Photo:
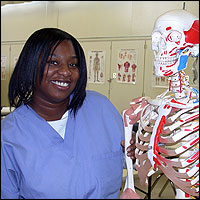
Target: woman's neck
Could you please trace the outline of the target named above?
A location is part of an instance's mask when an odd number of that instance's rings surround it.
[[[69,99],[68,99],[65,101],[58,103],[53,103],[41,101],[37,101],[34,99],[29,105],[34,111],[44,119],[47,121],[53,121],[61,119],[63,115],[67,110],[68,105],[69,103]]]

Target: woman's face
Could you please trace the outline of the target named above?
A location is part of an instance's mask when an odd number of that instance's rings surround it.
[[[76,86],[77,82],[79,78],[78,61],[78,59],[73,46],[72,42],[68,40],[64,40],[58,45],[53,54],[51,60],[50,59],[50,55],[49,57],[46,64],[41,84],[37,84],[37,86],[34,92],[34,97],[33,101],[37,100],[35,99],[40,99],[40,101],[44,101],[50,103],[60,103],[66,101]],[[49,69],[48,67],[49,64]]]

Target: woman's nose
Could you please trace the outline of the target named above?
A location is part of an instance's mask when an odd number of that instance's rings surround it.
[[[59,68],[58,73],[63,75],[68,76],[72,74],[70,69],[68,65],[66,64],[64,64]]]

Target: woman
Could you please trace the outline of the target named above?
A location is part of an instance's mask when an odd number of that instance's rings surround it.
[[[9,89],[9,99],[10,105],[17,108],[2,121],[1,176],[1,194],[2,198],[13,199],[23,198],[30,199],[52,199],[66,198],[79,199],[102,198],[118,198],[122,181],[123,155],[121,144],[124,138],[123,131],[123,123],[121,117],[115,108],[105,96],[93,91],[86,91],[87,75],[85,58],[83,50],[77,40],[69,34],[61,30],[54,28],[43,28],[33,33],[29,38],[24,46],[10,80]],[[131,150],[129,153],[132,156]]]

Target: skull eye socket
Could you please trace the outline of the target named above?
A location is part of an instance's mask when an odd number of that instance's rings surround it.
[[[156,31],[152,33],[152,50],[158,52],[159,49],[158,48],[161,38],[161,33]]]
[[[181,40],[182,36],[182,35],[179,31],[173,30],[172,30],[168,36],[167,35],[166,41],[175,42],[177,42]]]

